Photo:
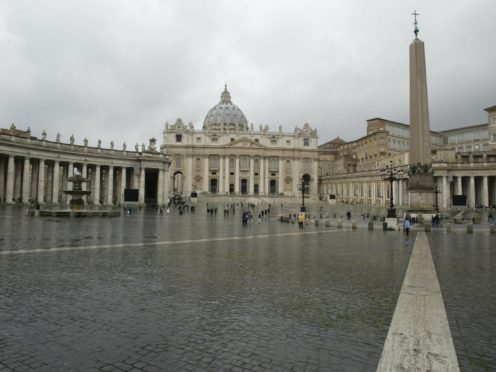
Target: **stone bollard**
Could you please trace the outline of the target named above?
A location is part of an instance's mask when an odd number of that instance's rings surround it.
[[[331,227],[331,221],[330,220],[326,220],[325,222],[325,226],[327,227]]]
[[[342,219],[338,219],[337,226],[338,228],[342,228],[343,226]]]
[[[446,229],[447,233],[451,233],[452,231],[452,224],[448,223],[447,225],[446,223]]]
[[[490,225],[490,233],[496,233],[496,225]]]
[[[431,232],[432,227],[431,224],[425,224],[424,227],[424,231],[427,232]]]
[[[368,230],[372,230],[374,229],[374,225],[373,221],[369,221],[368,224]]]
[[[319,221],[317,218],[314,222],[315,226],[319,226]]]
[[[473,224],[468,224],[466,227],[466,232],[469,233],[473,233]]]
[[[357,229],[357,222],[354,220],[352,220],[352,228],[353,230]]]

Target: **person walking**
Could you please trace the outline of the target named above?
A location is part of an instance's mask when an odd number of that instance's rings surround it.
[[[298,223],[299,227],[299,228],[303,228],[304,227],[305,215],[302,213],[300,213],[297,218]]]
[[[405,219],[403,227],[404,227],[404,229],[406,236],[409,236],[409,232],[411,227],[411,223],[409,219]]]

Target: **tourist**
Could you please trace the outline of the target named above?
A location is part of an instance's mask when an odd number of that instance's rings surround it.
[[[406,236],[409,236],[409,232],[411,227],[411,223],[409,219],[405,219],[403,227],[404,227],[404,229]]]
[[[299,228],[303,228],[304,227],[305,215],[304,213],[300,213],[297,218],[298,222]]]

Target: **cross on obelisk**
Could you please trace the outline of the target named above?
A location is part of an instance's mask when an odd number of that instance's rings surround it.
[[[419,30],[418,27],[417,16],[420,15],[420,14],[416,12],[416,9],[412,14],[414,17],[414,33],[416,38],[417,38]]]

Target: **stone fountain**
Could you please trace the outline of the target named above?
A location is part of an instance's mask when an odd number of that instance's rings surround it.
[[[91,206],[91,208],[86,207],[84,197],[90,195],[92,191],[83,190],[82,184],[89,181],[89,180],[76,171],[74,176],[68,178],[68,181],[72,183],[72,190],[63,190],[63,193],[71,197],[69,204],[69,208],[60,209],[57,205],[51,206],[46,205],[41,209],[35,212],[35,215],[43,216],[62,217],[115,217],[121,215],[121,210],[118,208],[110,208],[102,206]]]

